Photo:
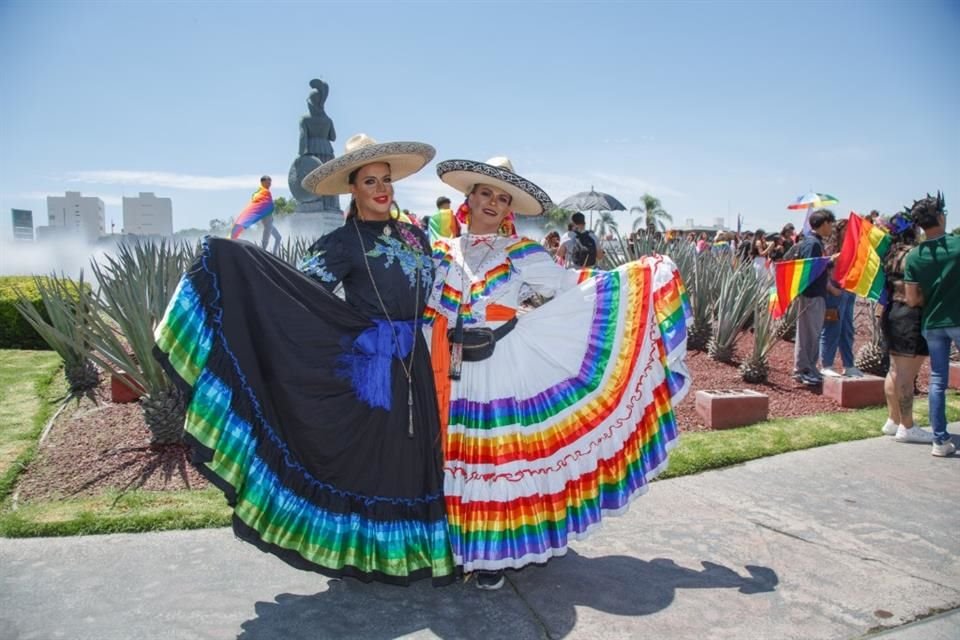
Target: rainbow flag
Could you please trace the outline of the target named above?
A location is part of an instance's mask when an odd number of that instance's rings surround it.
[[[839,283],[841,287],[858,295],[876,301],[880,299],[885,287],[885,275],[882,265],[882,261],[890,247],[891,241],[889,234],[869,221],[851,212],[841,250],[836,263],[834,279]]]
[[[774,318],[781,318],[787,310],[791,302],[825,271],[830,262],[830,257],[813,258],[775,262],[775,271],[776,289],[771,291],[771,298],[769,305]]]
[[[442,209],[437,211],[434,215],[430,217],[429,226],[429,232],[431,244],[441,238],[454,238],[460,236],[460,225],[454,213],[449,209]]]
[[[274,205],[271,193],[267,188],[261,186],[253,195],[250,202],[238,215],[235,220],[231,235],[231,239],[237,239],[243,231],[265,217],[271,215],[274,210]]]

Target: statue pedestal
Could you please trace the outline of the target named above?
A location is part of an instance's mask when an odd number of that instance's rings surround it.
[[[343,225],[344,221],[343,214],[338,211],[301,211],[299,205],[297,211],[287,218],[289,231],[294,235],[315,239],[330,232]]]

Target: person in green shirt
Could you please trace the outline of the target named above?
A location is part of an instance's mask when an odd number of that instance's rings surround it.
[[[928,396],[930,420],[934,435],[932,455],[942,457],[953,454],[957,449],[946,429],[945,395],[949,373],[949,356],[951,342],[960,348],[960,236],[946,235],[946,210],[943,196],[938,192],[936,197],[929,196],[915,203],[910,212],[916,224],[924,230],[926,239],[907,254],[904,278],[907,304],[914,307],[923,307],[922,333],[928,344],[931,371]]]

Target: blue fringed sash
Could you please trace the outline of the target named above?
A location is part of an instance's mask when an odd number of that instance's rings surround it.
[[[402,360],[409,355],[414,343],[415,331],[419,329],[419,320],[394,321],[391,329],[391,322],[383,319],[373,319],[374,325],[358,335],[351,345],[350,351],[339,358],[338,374],[349,379],[358,397],[372,407],[382,408],[389,411],[391,407],[391,358],[395,357]]]

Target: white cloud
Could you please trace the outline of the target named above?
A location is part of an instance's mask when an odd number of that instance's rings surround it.
[[[40,191],[31,191],[27,192],[23,192],[14,194],[2,194],[2,197],[19,200],[44,200],[49,196],[64,195],[61,193],[46,192]]]
[[[158,187],[187,190],[214,191],[249,189],[259,183],[260,175],[215,176],[193,175],[154,171],[103,170],[101,171],[80,171],[67,173],[65,180],[72,183],[121,185],[134,185],[140,187]],[[274,182],[274,188],[286,189],[286,184],[280,179]],[[272,175],[285,175],[285,172],[278,172]]]
[[[626,176],[601,172],[586,172],[582,174],[574,175],[542,173],[530,173],[527,177],[543,188],[558,202],[576,193],[592,189],[610,194],[622,202],[627,208],[639,202],[642,193],[650,193],[661,199],[665,197],[686,198],[686,194],[673,188],[633,176]]]
[[[592,186],[595,190],[608,193],[620,200],[628,209],[639,202],[643,193],[648,192],[660,198],[687,198],[687,194],[676,189],[649,181],[637,177],[598,172],[590,172],[576,175],[540,172],[532,172],[523,175],[545,190],[556,203],[580,191],[588,191]],[[437,196],[445,195],[456,203],[459,197],[455,190],[445,184],[436,177],[432,169],[428,168],[421,173],[396,183],[395,189],[400,206],[420,214],[433,213]]]
[[[57,192],[29,191],[10,195],[5,195],[2,197],[8,197],[12,199],[23,200],[40,200],[45,201],[48,196],[61,197],[64,195],[64,191]],[[98,197],[103,201],[105,205],[116,206],[122,206],[122,196],[96,194],[98,193],[83,193],[84,197]]]
[[[424,170],[421,174],[410,177],[396,183],[395,192],[397,200],[401,208],[407,209],[421,215],[425,214],[430,215],[436,210],[436,198],[442,195],[449,197],[456,202],[457,198],[456,191],[439,180],[433,171]],[[344,207],[350,199],[345,198]]]
[[[685,193],[666,185],[656,183],[634,176],[626,176],[602,173],[595,174],[598,179],[614,185],[615,189],[619,188],[625,191],[637,194],[635,199],[638,199],[644,193],[650,193],[662,199],[665,196],[679,198],[683,198],[687,197]]]

